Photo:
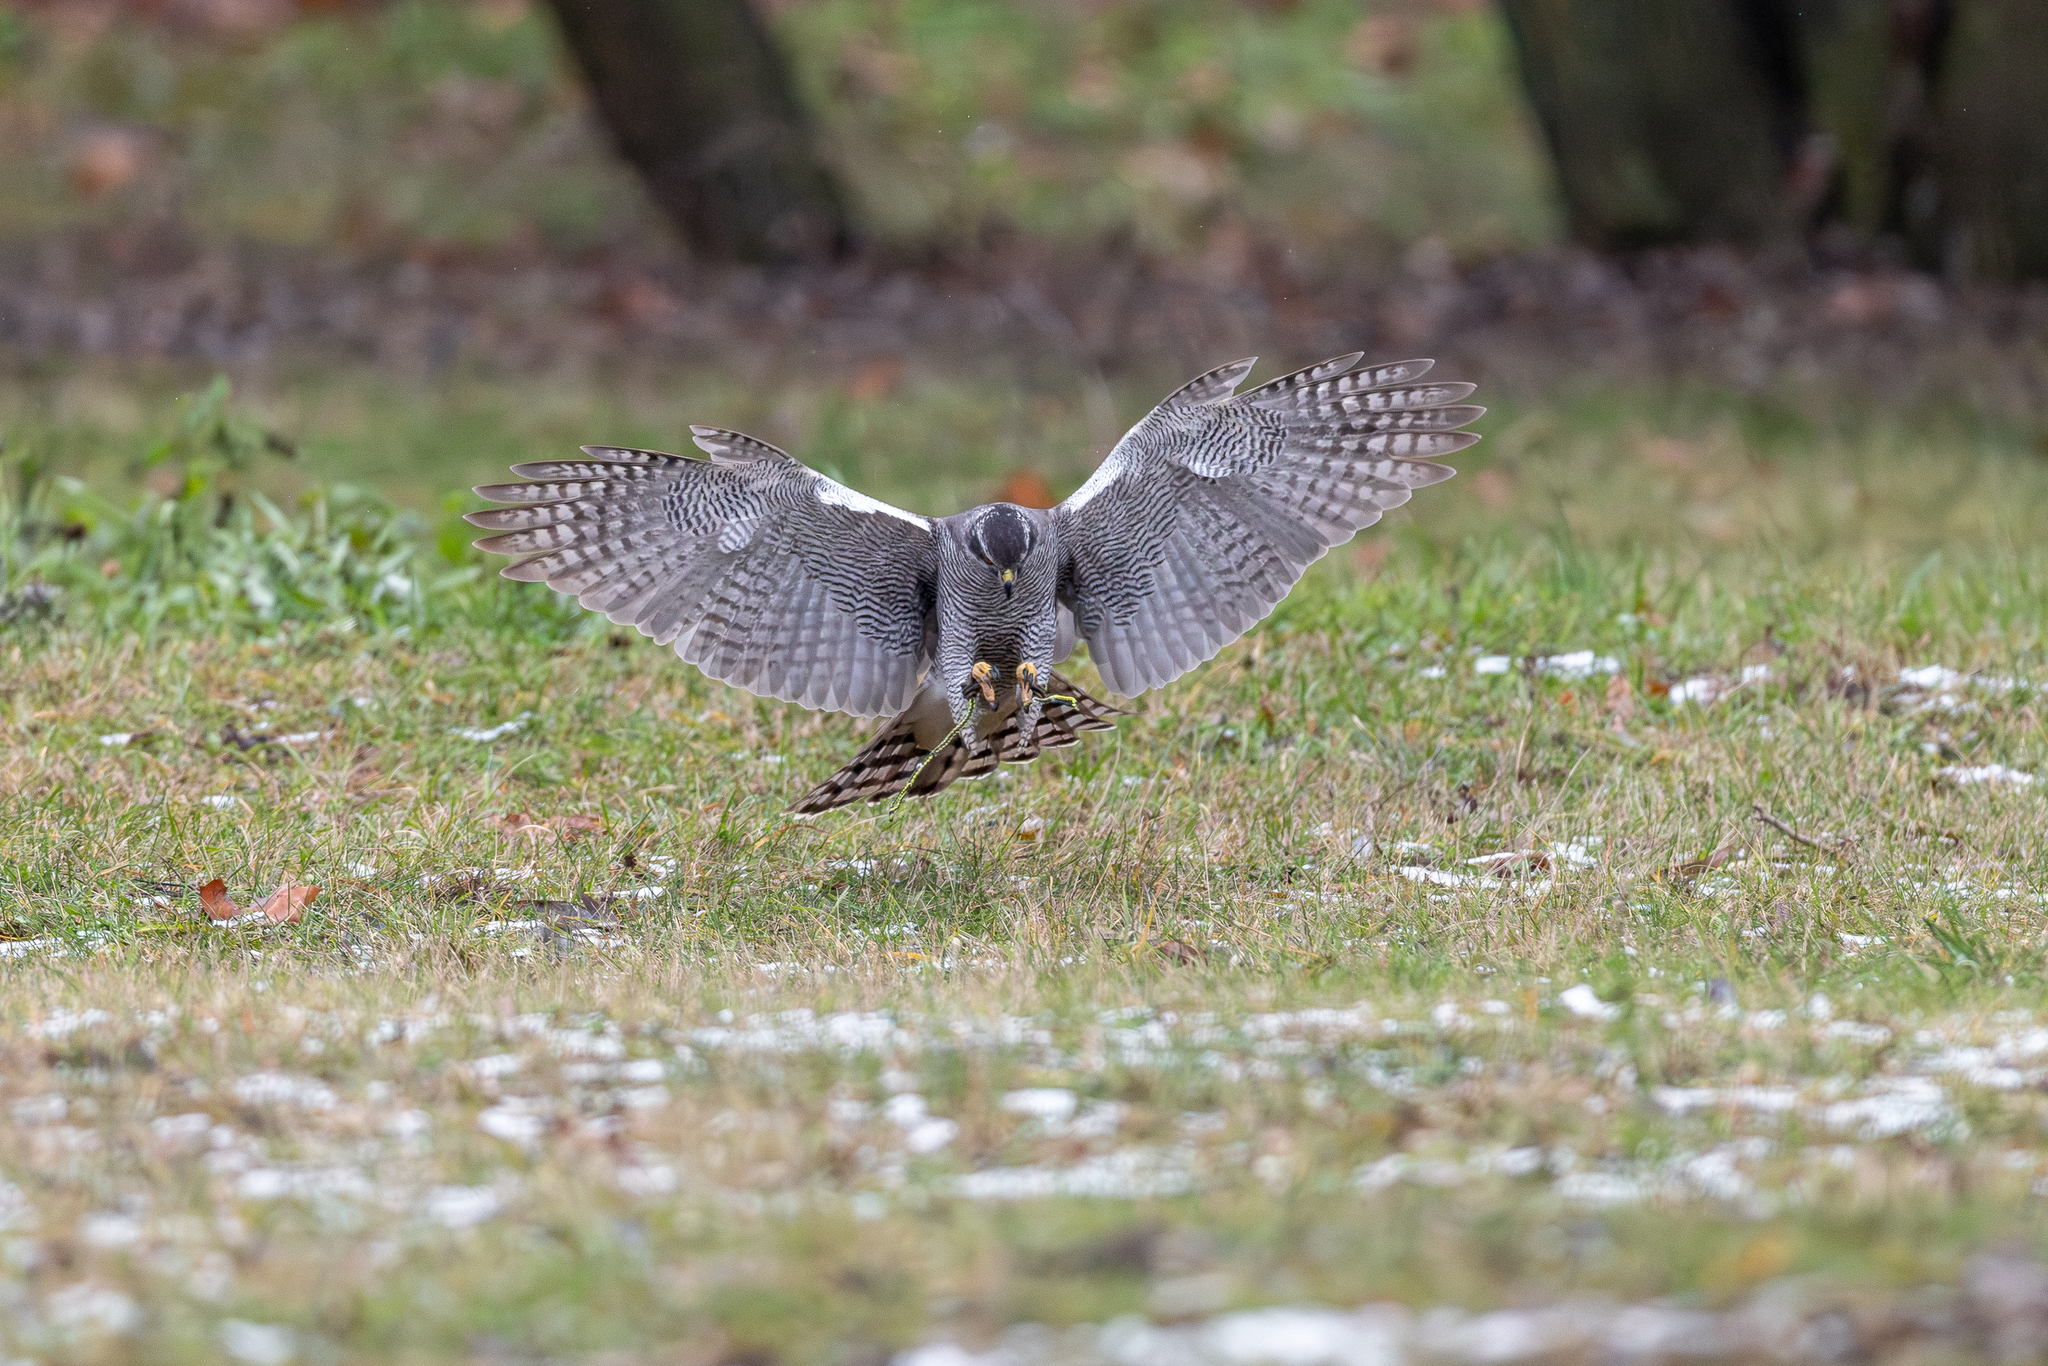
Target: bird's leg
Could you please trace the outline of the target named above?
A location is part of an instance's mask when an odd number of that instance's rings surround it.
[[[1018,681],[1020,710],[1029,707],[1038,691],[1040,680],[1038,667],[1030,662],[1020,663],[1016,671]]]
[[[996,672],[993,666],[985,661],[978,661],[972,666],[971,675],[977,685],[987,705],[992,709],[997,707],[995,685]]]

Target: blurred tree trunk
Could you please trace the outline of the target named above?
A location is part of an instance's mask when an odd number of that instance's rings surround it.
[[[1937,55],[1932,78],[1932,123],[1923,188],[1909,190],[1909,209],[1920,209],[1919,230],[1911,239],[1922,261],[1958,277],[2004,279],[2048,277],[2048,4],[2041,0],[1955,0],[1952,29]]]
[[[1917,264],[1963,278],[2048,278],[2048,0],[1499,0],[1516,40],[1525,86],[1549,142],[1575,236],[1602,248],[1695,240],[1765,241],[1830,221],[1903,244]]]
[[[809,127],[768,33],[747,0],[549,0],[563,35],[587,78],[595,104],[625,159],[640,173],[654,198],[692,249],[707,258],[773,263],[821,259],[842,250],[850,235],[841,199],[815,154]]]
[[[1918,256],[1938,237],[1934,152],[1938,135],[1933,89],[1951,29],[1953,0],[1813,0],[1800,6],[1796,20],[1811,75],[1811,117],[1830,142],[1836,179],[1828,215],[1869,236],[1886,235],[1914,245]]]
[[[1785,7],[1772,0],[1500,0],[1517,45],[1524,82],[1551,149],[1572,229],[1581,240],[1605,248],[1702,239],[1761,241],[1796,231],[1800,214],[1789,184],[1807,132],[1805,71],[1798,36]]]

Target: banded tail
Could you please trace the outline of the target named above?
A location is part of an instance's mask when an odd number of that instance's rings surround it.
[[[913,710],[906,710],[880,728],[848,764],[800,798],[789,809],[792,814],[815,814],[860,802],[882,802],[902,792],[911,797],[929,797],[955,781],[988,776],[1000,762],[1023,763],[1037,759],[1043,749],[1077,744],[1080,732],[1114,730],[1113,717],[1130,713],[1098,701],[1055,671],[1034,734],[1023,736],[1013,713],[985,737],[970,727],[931,752],[917,747]]]

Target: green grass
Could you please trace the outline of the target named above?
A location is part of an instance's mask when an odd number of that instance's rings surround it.
[[[19,618],[0,635],[0,910],[9,938],[1,1173],[22,1195],[1,1248],[8,1351],[53,1359],[218,1360],[223,1319],[290,1326],[304,1359],[468,1360],[507,1342],[551,1357],[672,1350],[687,1360],[862,1361],[930,1337],[1276,1303],[1501,1306],[1588,1294],[1734,1304],[1763,1284],[1950,1285],[1969,1252],[2010,1238],[2040,1248],[2038,1026],[2048,1003],[2048,788],[1943,783],[1944,765],[2048,772],[2038,691],[1902,686],[1902,665],[2043,678],[2048,472],[2028,430],[1966,415],[1679,390],[1500,396],[1465,472],[1320,565],[1270,622],[1105,737],[926,805],[791,823],[782,807],[849,753],[863,727],[737,694],[535,591],[488,577],[442,528],[452,490],[582,439],[666,442],[689,419],[755,425],[877,493],[935,513],[966,504],[1040,449],[1056,487],[1076,484],[1090,463],[1081,407],[977,375],[923,375],[884,402],[683,375],[666,391],[453,383],[430,394],[359,377],[251,384],[216,428],[166,404],[177,377],[125,393],[85,370],[4,394],[11,451],[87,482],[45,486],[42,517],[101,508],[83,542],[15,548],[7,590],[34,574],[68,585],[53,619]],[[231,589],[252,562],[289,587],[267,513],[163,560],[166,583],[228,581],[142,628],[128,559],[160,545],[125,509],[168,469],[200,479],[163,517],[206,512],[225,488],[269,490],[302,545],[416,544],[402,613],[352,583],[264,613]],[[207,925],[195,889],[214,876],[245,906],[288,879],[323,888],[299,925]],[[412,510],[323,533],[294,496],[337,481],[383,487]],[[973,1198],[982,1182],[1099,1179],[1115,1160],[1163,1182],[1137,1197]],[[1000,1106],[1020,1087],[1068,1088],[1098,1128],[1060,1133]],[[957,1129],[926,1149],[881,1106],[910,1091]],[[1481,658],[1612,655],[1619,672],[1571,679]],[[591,837],[506,834],[509,814],[600,817]],[[1463,860],[1522,848],[1554,862],[1495,880]],[[270,426],[299,441],[296,465],[234,443]],[[1683,1088],[1742,1086],[1781,1102],[1686,1101]],[[1709,706],[1667,695],[1702,676],[1734,688]],[[1176,376],[1119,384],[1126,419]],[[1686,1175],[1703,1153],[1740,1175],[1720,1186]]]
[[[1257,7],[1224,0],[1015,4],[986,0],[806,0],[774,6],[775,31],[867,237],[881,243],[967,251],[1016,230],[1074,244],[1126,238],[1154,251],[1206,253],[1207,267],[1235,275],[1252,268],[1252,238],[1285,242],[1294,277],[1396,256],[1414,239],[1432,234],[1462,257],[1550,242],[1558,228],[1541,156],[1522,110],[1503,28],[1484,6],[1367,6],[1340,0]],[[309,246],[376,256],[591,250],[644,238],[656,221],[594,122],[542,9],[519,0],[458,3],[405,0],[224,37],[138,21],[101,22],[92,10],[0,7],[0,238],[29,238],[80,226],[110,231],[120,253],[138,251],[168,221],[204,238]]]

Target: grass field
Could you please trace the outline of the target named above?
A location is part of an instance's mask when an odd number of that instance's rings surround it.
[[[1364,261],[1389,262],[1424,235],[1461,257],[1548,243],[1559,229],[1536,139],[1517,98],[1507,31],[1485,6],[1464,0],[1246,5],[1227,0],[1155,0],[1109,7],[1069,0],[1020,7],[993,0],[776,0],[773,31],[866,236],[916,252],[975,250],[991,232],[1079,244],[1121,238],[1158,253],[1192,253],[1202,269],[1242,273],[1254,240],[1285,241],[1288,269],[1300,279]],[[165,253],[164,236],[265,243],[387,259],[643,248],[658,229],[640,188],[613,158],[543,7],[524,0],[401,0],[352,6],[185,5],[10,4],[0,18],[0,242],[34,241],[60,231],[100,231],[129,268]]]
[[[1267,624],[1105,737],[926,805],[791,822],[781,808],[847,755],[862,727],[737,694],[531,589],[489,578],[453,533],[451,491],[582,439],[674,444],[686,420],[749,424],[877,494],[935,513],[981,498],[1020,463],[1071,489],[1091,463],[1081,408],[972,374],[911,383],[885,401],[684,377],[664,391],[272,382],[223,407],[76,371],[0,393],[11,441],[0,659],[1,1347],[40,1360],[874,1362],[939,1339],[1010,1362],[1641,1359],[2031,1360],[2048,1170],[2048,734],[2042,729],[2048,469],[2038,430],[1953,410],[1681,389],[1499,395],[1463,474],[1328,559]],[[197,889],[216,877],[242,908],[291,883],[321,889],[297,920],[208,920]],[[1338,1351],[1287,1347],[1335,1318],[1247,1319],[1231,1310],[1375,1304]],[[408,510],[299,494],[353,480]],[[1174,376],[1118,381],[1127,420]],[[296,465],[263,449],[271,427],[298,442]]]

